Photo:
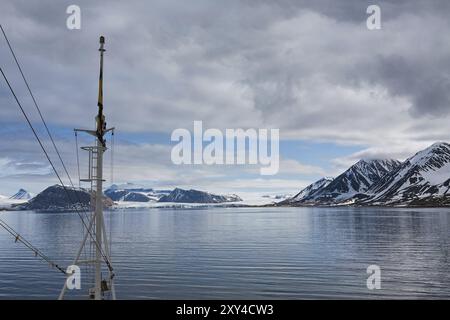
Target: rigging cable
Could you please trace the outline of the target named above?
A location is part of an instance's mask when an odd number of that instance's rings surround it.
[[[79,155],[78,140],[78,136],[76,131],[74,131],[75,137],[76,155],[77,164],[78,180],[78,188],[81,189],[81,179],[80,172]],[[85,255],[85,260],[89,260],[87,258],[87,251],[85,246],[83,249],[84,257]],[[86,263],[85,267],[85,271],[87,275],[88,273],[88,266]],[[84,236],[84,229],[82,229],[82,239]]]
[[[78,175],[79,187],[81,190],[81,181],[80,170],[79,155],[78,140],[78,136],[76,131],[74,131],[75,135],[76,151],[77,169]]]
[[[114,182],[114,162],[115,136],[114,127],[111,131],[111,157],[110,170],[111,170],[110,174],[111,184],[115,183]]]
[[[66,167],[59,151],[52,136],[45,120],[44,119],[40,109],[28,83],[16,56],[14,50],[13,50],[11,45],[1,24],[0,23],[0,28],[6,41],[15,61],[17,66],[29,92],[35,106],[37,110],[41,120],[43,124],[57,154],[71,185],[73,186],[73,183],[71,178]]]
[[[24,238],[5,222],[4,220],[0,219],[0,226],[1,226],[9,233],[15,238],[15,242],[21,241],[20,242],[22,243],[28,248],[34,252],[35,256],[39,256],[42,259],[50,264],[51,266],[56,268],[64,274],[67,275],[67,274],[64,268],[60,267],[57,263],[53,262],[50,258],[43,253],[37,248],[32,245],[29,241]]]
[[[57,155],[67,176],[71,186],[75,188],[70,175],[64,162],[58,149],[51,133],[43,116],[39,106],[30,87],[19,62],[10,42],[1,24],[0,23],[0,28],[6,42],[8,46],[25,84],[31,97],[35,107],[50,139]],[[82,202],[78,193],[74,193],[79,203]],[[88,213],[84,212],[86,220],[88,218],[87,214]],[[80,182],[78,187],[81,187]],[[72,202],[70,198],[68,199]]]
[[[115,139],[115,134],[114,129],[112,129],[111,134],[111,165],[110,163],[111,169],[111,178],[110,176],[111,182],[111,186],[114,182],[114,159]],[[109,221],[110,225],[109,227],[110,231],[109,240],[109,252],[110,258],[112,255],[112,217],[110,214]]]
[[[3,28],[0,23],[0,28],[11,52],[24,81],[31,96],[35,106],[37,110],[49,136],[52,142],[54,148],[61,162],[67,176],[72,187],[75,188],[69,173],[66,167],[52,136],[34,96],[28,83],[25,77],[21,67]],[[40,144],[45,154],[57,176],[62,186],[65,191],[70,202],[73,202],[68,191],[65,186],[56,170],[47,153],[30,122],[27,117],[23,109],[13,91],[6,77],[2,70],[2,73],[9,87],[21,109],[28,122]],[[87,225],[84,220],[82,216],[76,207],[75,208],[76,212],[82,221],[84,227],[86,227],[86,230],[94,241],[106,263],[111,272],[112,271],[112,267],[102,249],[98,244],[96,240],[88,229]],[[75,192],[76,197],[79,204],[81,201],[79,194]],[[88,219],[87,212],[83,211],[87,219]],[[78,169],[79,171],[79,164]]]
[[[21,111],[39,144],[46,157],[50,164],[58,179],[66,193],[71,203],[72,201],[69,191],[68,191],[66,186],[63,184],[62,180],[53,163],[49,156],[38,135],[21,104],[17,97],[6,76],[1,67],[0,66],[0,71],[10,90]],[[89,228],[77,208],[78,207],[74,207],[84,226],[96,245],[100,252],[109,270],[112,271],[113,269],[107,257],[104,253],[102,249],[99,245],[95,238],[90,231]]]

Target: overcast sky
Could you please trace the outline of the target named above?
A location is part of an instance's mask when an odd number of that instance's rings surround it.
[[[133,181],[157,187],[187,187],[220,192],[255,191],[273,193],[296,192],[305,185],[324,175],[333,176],[361,158],[396,158],[402,160],[433,142],[450,140],[450,2],[426,0],[355,1],[303,1],[299,0],[235,1],[194,0],[186,1],[34,1],[2,0],[0,4],[0,21],[16,51],[32,88],[73,176],[77,176],[73,127],[91,127],[96,110],[98,67],[98,36],[106,36],[104,105],[108,123],[117,127],[115,182]],[[281,162],[279,175],[261,177],[254,166],[173,166],[170,159],[170,133],[177,128],[192,129],[194,120],[202,120],[206,128],[278,128],[282,139],[280,149]],[[12,194],[19,186],[37,193],[46,186],[57,182],[2,79],[0,81],[0,194]],[[22,102],[39,126],[33,106],[4,41],[0,37],[0,65],[11,80]],[[382,29],[370,31],[366,26],[366,7],[377,3],[381,8]],[[68,30],[66,9],[71,3],[81,7],[81,30]]]

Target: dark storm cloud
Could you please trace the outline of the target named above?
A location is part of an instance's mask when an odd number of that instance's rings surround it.
[[[379,5],[382,9],[383,19],[388,20],[395,19],[404,14],[422,14],[420,15],[431,14],[446,17],[450,9],[450,2],[443,0],[384,0],[374,1],[352,0],[279,0],[275,1],[267,0],[256,1],[252,0],[242,1],[249,5],[265,4],[274,8],[279,8],[288,16],[295,16],[299,10],[310,10],[324,15],[339,21],[346,22],[361,23],[361,13],[365,13],[368,5]]]
[[[408,60],[408,58],[396,55],[379,57],[376,66],[376,72],[377,80],[388,88],[393,95],[407,96],[411,98],[412,106],[411,113],[415,116],[429,115],[436,116],[444,115],[450,113],[450,59],[446,58],[437,60],[432,54],[430,60],[425,59],[418,61]]]
[[[410,98],[412,115],[428,114],[438,116],[446,113],[449,100],[447,75],[449,63],[441,54],[450,54],[449,46],[439,42],[449,29],[446,17],[449,7],[448,1],[378,1],[382,11],[382,30],[372,33],[365,28],[367,2],[362,1],[279,1],[188,1],[133,1],[132,5],[117,1],[107,2],[78,1],[82,11],[82,30],[69,32],[65,27],[65,9],[71,1],[45,1],[35,5],[25,1],[6,2],[2,11],[2,20],[23,59],[35,89],[50,111],[52,121],[63,123],[86,122],[89,108],[95,108],[96,90],[90,83],[95,83],[97,58],[94,49],[98,34],[105,32],[107,36],[106,85],[108,105],[112,110],[112,121],[121,121],[125,130],[152,130],[163,131],[184,125],[197,118],[215,125],[229,123],[251,126],[273,125],[290,130],[293,125],[308,127],[314,120],[307,117],[316,102],[306,105],[311,83],[322,77],[323,92],[334,86],[346,86],[359,90],[366,84],[385,87],[392,95]],[[5,64],[11,63],[6,50],[0,53]],[[124,105],[131,105],[134,112],[124,116]],[[217,110],[225,110],[225,119],[216,119]],[[336,105],[346,105],[342,97],[335,97]],[[294,113],[298,115],[288,118],[279,114]],[[134,124],[132,116],[140,118]],[[325,122],[332,119],[322,115]]]
[[[203,120],[208,127],[225,128],[248,127],[262,128],[279,127],[282,138],[324,140],[340,143],[356,143],[378,148],[387,144],[402,146],[414,139],[425,141],[446,138],[450,112],[450,43],[447,39],[450,32],[450,1],[389,0],[372,2],[356,0],[337,1],[333,0],[225,1],[200,0],[186,1],[38,1],[3,0],[0,6],[0,20],[15,47],[36,96],[50,125],[68,128],[85,126],[92,123],[96,109],[98,66],[98,35],[106,35],[105,86],[105,104],[108,122],[119,127],[121,131],[169,133],[176,128],[191,128],[193,120]],[[33,119],[37,119],[30,100],[3,40],[0,37],[0,64],[10,77],[21,100]],[[25,135],[17,135],[17,144],[2,144],[1,157],[19,155],[15,160],[43,159]],[[0,125],[10,121],[22,124],[23,119],[4,85],[0,85]],[[169,160],[157,145],[140,148],[124,147],[127,157],[139,159],[135,172],[128,175],[142,176],[141,170],[147,170],[140,155],[142,150],[162,163]],[[382,11],[382,30],[370,31],[366,28],[366,9],[369,4],[379,4]],[[78,4],[82,11],[82,30],[70,31],[65,27],[67,5]],[[177,179],[176,173],[169,167],[159,170],[169,179]],[[149,171],[148,175],[158,180],[161,176]]]

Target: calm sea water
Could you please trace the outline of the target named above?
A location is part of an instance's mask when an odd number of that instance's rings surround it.
[[[450,298],[450,210],[444,209],[312,208],[214,208],[210,209],[184,210],[159,209],[114,211],[106,213],[106,225],[111,226],[113,262],[115,268],[117,297],[123,299],[233,299],[370,298]],[[0,233],[0,298],[56,299],[64,282],[64,276],[40,261],[1,228]],[[73,260],[81,238],[81,222],[76,214],[46,214],[30,212],[1,212],[0,217],[57,262],[65,266]],[[381,267],[381,289],[370,291],[366,285],[366,268],[373,263]],[[80,292],[70,291],[67,298],[80,298],[88,290],[85,284]],[[82,270],[82,284],[91,277]]]

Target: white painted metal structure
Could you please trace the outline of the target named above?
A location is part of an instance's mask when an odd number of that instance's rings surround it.
[[[89,175],[87,179],[81,179],[81,181],[90,183],[91,193],[91,202],[92,212],[87,229],[73,264],[76,265],[86,264],[94,267],[94,286],[89,291],[89,297],[98,300],[103,300],[105,291],[110,291],[113,301],[116,298],[114,286],[114,274],[111,262],[110,251],[103,213],[103,154],[107,150],[104,135],[115,128],[106,129],[105,117],[103,114],[103,69],[104,39],[103,35],[100,39],[100,72],[99,83],[98,106],[98,113],[96,117],[96,130],[75,129],[76,132],[84,132],[93,136],[96,138],[96,145],[80,148],[89,152]],[[94,259],[89,260],[80,260],[80,256],[88,243],[88,238],[95,249],[95,255]],[[102,279],[102,266],[105,264],[108,270],[108,279]],[[59,296],[60,300],[64,298],[67,287],[66,282]]]

